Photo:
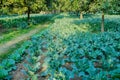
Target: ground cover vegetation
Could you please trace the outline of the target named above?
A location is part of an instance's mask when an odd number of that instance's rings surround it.
[[[120,15],[119,0],[63,0],[41,0],[41,2],[38,1],[40,0],[33,0],[29,1],[25,0],[23,1],[21,0],[17,2],[13,0],[9,0],[7,4],[2,6],[1,7],[1,11],[4,15],[6,9],[7,10],[9,10],[5,13],[10,15],[10,14],[14,13],[14,8],[18,9],[21,8],[26,10],[21,10],[22,13],[26,13],[27,14],[27,18],[25,20],[25,24],[28,25],[32,24],[37,23],[37,19],[41,21],[40,17],[39,19],[39,16],[35,17],[35,21],[31,14],[31,13],[38,12],[41,10],[52,14],[45,14],[48,15],[55,14],[59,14],[52,19],[56,19],[55,20],[53,24],[49,25],[49,27],[45,30],[37,34],[36,34],[22,44],[21,47],[14,52],[5,59],[1,61],[0,66],[0,79],[6,79],[10,80],[10,79],[14,80],[18,79],[37,80],[119,80],[120,78]],[[21,21],[20,25],[24,19],[19,18],[18,19],[18,23],[20,19]],[[19,8],[18,7],[17,5],[15,8],[15,4],[19,4]],[[1,3],[2,5],[5,0],[2,0]],[[13,10],[9,9],[8,6],[12,8]],[[3,25],[4,23],[5,22],[0,23]],[[60,13],[62,12],[67,12],[65,13]],[[10,22],[13,23],[14,20]],[[40,5],[41,3],[41,6],[37,6]],[[9,25],[12,27],[14,26]],[[33,23],[32,21],[33,18]]]
[[[6,43],[7,42],[17,37],[29,32],[34,29],[39,27],[40,25],[42,30],[43,27],[41,25],[49,22],[49,23],[54,21],[53,17],[56,15],[50,14],[46,15],[36,14],[32,14],[31,17],[31,22],[29,26],[27,22],[27,16],[25,15],[19,16],[7,17],[9,16],[2,18],[0,18],[0,23],[2,24],[0,28],[0,44]]]
[[[0,24],[3,24],[1,26],[4,28],[25,28],[29,27],[27,23],[27,16],[25,15],[21,15],[23,16],[18,16],[8,17],[0,18]],[[53,15],[51,14],[44,15],[36,14],[32,14],[31,17],[31,21],[30,25],[35,25],[49,20],[52,19]]]
[[[120,55],[120,35],[119,31],[119,27],[117,27],[120,24],[116,22],[112,24],[117,24],[115,29],[110,26],[106,26],[106,32],[102,33],[101,34],[99,30],[100,28],[101,27],[97,26],[94,28],[89,25],[90,23],[92,26],[97,25],[95,21],[89,23],[89,18],[83,19],[88,21],[88,23],[83,24],[83,22],[77,18],[70,18],[66,17],[68,18],[56,19],[54,24],[53,24],[46,30],[39,34],[35,35],[29,40],[25,42],[22,46],[6,59],[2,61],[1,66],[1,78],[11,78],[9,74],[7,73],[11,74],[11,70],[15,70],[18,66],[14,64],[17,63],[22,62],[25,58],[25,62],[21,64],[25,67],[21,69],[21,73],[23,73],[26,77],[27,75],[26,79],[41,79],[41,77],[45,79],[58,79],[62,80],[62,79],[66,80],[71,79],[82,79],[80,80],[89,79],[95,79],[93,80],[99,79],[99,80],[103,79],[107,79],[111,80],[114,79],[119,80],[119,75],[120,75],[119,71],[120,67],[119,65],[120,61],[119,59]],[[106,25],[111,24],[106,19]],[[41,57],[44,56],[43,62],[41,62]],[[42,72],[41,69],[45,67],[45,71]],[[101,18],[95,18],[97,22]],[[73,22],[76,22],[76,20],[78,21],[79,25]],[[111,19],[109,17],[107,18],[111,20],[110,21],[115,19],[111,18]],[[24,76],[21,78],[25,78]]]

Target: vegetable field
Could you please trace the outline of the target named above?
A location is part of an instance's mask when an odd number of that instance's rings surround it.
[[[0,78],[1,80],[5,79],[10,80],[120,80],[120,15],[106,15],[105,22],[104,21],[105,28],[105,32],[100,32],[101,26],[101,19],[100,15],[97,15],[87,16],[82,20],[79,19],[74,17],[67,14],[61,14],[54,17],[56,18],[53,24],[51,25],[45,30],[33,36],[28,40],[23,43],[20,48],[16,50],[10,55],[5,59],[1,61],[0,66]]]
[[[19,28],[23,29],[28,27],[29,26],[27,22],[27,15],[23,15],[19,16],[14,16],[10,17],[8,16],[4,17],[0,17],[0,24],[3,24],[1,26],[4,28]],[[51,20],[54,15],[51,14],[47,15],[49,14],[45,15],[35,14],[31,14],[30,25],[37,25],[38,24],[46,21]]]

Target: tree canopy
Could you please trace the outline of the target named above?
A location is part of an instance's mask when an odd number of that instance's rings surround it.
[[[92,13],[101,12],[113,14],[120,14],[120,10],[119,5],[120,7],[120,1],[118,0],[101,0],[103,1],[99,0],[1,0],[0,3],[0,12],[1,16],[3,14],[25,14],[27,11],[29,6],[30,8],[31,13],[39,13],[41,11],[47,11],[62,12],[66,12],[70,11],[80,13],[80,12],[83,13],[91,12]]]

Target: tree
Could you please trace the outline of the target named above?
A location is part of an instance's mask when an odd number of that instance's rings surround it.
[[[27,10],[28,20],[28,25],[30,21],[30,13],[33,12],[31,11],[36,12],[36,10],[42,11],[40,10],[45,9],[46,5],[45,7],[45,0],[39,0],[41,1],[37,0],[31,0],[27,1],[29,0],[24,0],[24,4],[26,8],[27,6]]]
[[[0,13],[2,12],[2,5],[3,5],[3,0],[0,1]],[[0,14],[0,15],[2,15]]]
[[[61,0],[61,11],[62,11],[66,12],[70,10],[70,2],[71,4],[70,0]]]
[[[52,0],[52,10],[55,12],[59,12],[57,13],[61,12],[65,12],[70,10],[70,0]]]
[[[111,5],[111,1],[113,0],[105,0],[99,1],[101,0],[92,0],[92,3],[88,6],[91,8],[89,8],[91,12],[97,13],[96,12],[102,13],[102,17],[101,26],[101,32],[104,32],[104,14],[109,12],[107,11],[111,9],[110,7]]]
[[[90,2],[89,0],[73,0],[71,1],[72,3],[71,8],[72,6],[71,10],[72,8],[72,11],[77,11],[75,12],[80,13],[80,19],[83,19],[84,12],[85,13],[88,11]]]
[[[1,0],[0,3],[0,9],[1,7],[0,11],[0,15],[5,14],[10,14],[13,6],[13,1],[11,0]]]
[[[49,11],[52,11],[52,6],[53,0],[45,0],[45,2],[46,6]]]
[[[42,9],[45,9],[47,7],[45,6],[45,0],[16,0],[14,1],[14,4],[15,5],[13,11],[16,12],[19,14],[27,13],[28,26],[30,24],[30,15],[31,13],[35,13],[41,11]],[[19,9],[19,10],[18,9]],[[18,11],[17,11],[18,10]]]
[[[78,0],[71,0],[71,11],[78,13],[77,14],[78,16],[79,8]]]
[[[120,5],[120,0],[111,0],[111,1],[110,5],[111,3],[110,8],[108,11],[109,14],[120,14],[120,7],[119,9]]]
[[[53,0],[52,4],[52,8],[54,11],[54,13],[60,13],[61,9],[61,2],[60,1],[62,0]]]

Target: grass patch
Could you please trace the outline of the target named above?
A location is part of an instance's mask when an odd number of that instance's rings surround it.
[[[22,41],[18,43],[13,46],[5,53],[0,55],[0,62],[4,59],[8,57],[8,55],[9,55],[17,49],[20,48],[21,44],[25,41]]]
[[[14,28],[10,29],[6,29],[5,32],[1,33],[0,34],[0,44],[3,44],[13,39],[14,39],[19,36],[29,32],[34,29],[41,25],[46,24],[44,23],[41,24],[29,26],[31,27],[24,29],[19,29],[15,28],[17,29]],[[51,22],[46,22],[49,23]]]
[[[44,24],[49,25],[51,22],[47,22],[43,24],[43,23],[36,26],[33,26],[30,28],[25,30],[21,30],[17,32],[17,31],[16,32],[11,32],[11,34],[14,33],[15,35],[14,36],[13,35],[10,35],[8,34],[7,36],[9,35],[9,37],[11,36],[13,36],[12,38],[9,38],[9,39],[4,39],[4,40],[2,40],[2,43],[4,43],[10,40],[16,38],[16,37],[24,34],[32,30],[33,29],[37,28],[38,26],[41,26],[41,27],[39,27],[39,31],[38,32],[40,32],[46,29],[48,26],[47,27]],[[12,46],[11,47],[7,52],[5,52],[6,53],[0,54],[0,61],[1,61],[9,56],[8,55],[12,54],[15,50],[21,47],[22,44],[26,41],[26,40],[21,41],[18,43]],[[30,36],[27,39],[29,39],[31,36]],[[22,32],[22,31],[24,31]],[[4,40],[6,40],[4,41]],[[43,25],[44,25],[44,26]],[[18,33],[18,34],[17,33]],[[34,34],[33,34],[34,35]]]

